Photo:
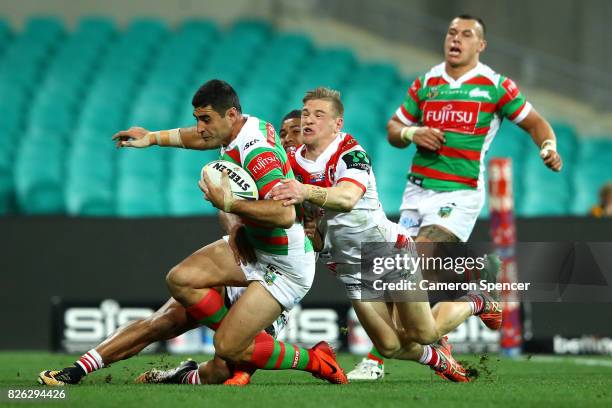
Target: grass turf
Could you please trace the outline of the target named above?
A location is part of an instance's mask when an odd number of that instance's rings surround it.
[[[177,364],[182,357],[163,355],[144,355],[122,362],[86,377],[81,385],[67,387],[68,397],[63,401],[38,401],[45,406],[116,407],[161,407],[172,406],[233,407],[244,406],[331,407],[448,406],[456,407],[471,406],[551,406],[612,406],[612,358],[574,358],[506,360],[498,357],[463,356],[458,358],[479,371],[479,377],[470,384],[456,384],[447,382],[432,374],[431,369],[409,362],[387,361],[385,379],[375,382],[358,382],[343,386],[333,386],[316,379],[306,373],[293,371],[258,371],[250,386],[240,388],[224,386],[140,385],[130,383],[138,374],[152,367],[164,367]],[[10,404],[6,399],[7,388],[39,387],[35,382],[39,372],[45,369],[58,369],[71,364],[76,357],[38,352],[0,352],[0,389],[4,395],[0,397],[0,406],[24,406],[23,402]],[[340,354],[340,363],[349,370],[360,358],[346,354]],[[203,361],[206,356],[192,356]]]

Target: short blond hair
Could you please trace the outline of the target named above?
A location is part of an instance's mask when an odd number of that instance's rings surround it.
[[[318,87],[314,89],[307,92],[304,97],[302,102],[305,103],[311,100],[323,100],[331,102],[338,116],[343,116],[344,111],[344,107],[341,101],[341,93],[338,91],[330,88],[324,87]]]

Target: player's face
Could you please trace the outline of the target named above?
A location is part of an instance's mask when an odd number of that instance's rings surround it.
[[[486,42],[483,37],[482,26],[475,20],[467,20],[456,18],[451,22],[446,35],[444,48],[445,54],[445,59],[447,63],[454,67],[458,67],[472,64],[478,61],[479,54],[483,51],[486,46]]]
[[[219,146],[228,144],[234,120],[234,117],[237,112],[235,108],[229,108],[223,116],[222,116],[209,105],[208,106],[195,108],[193,114],[197,122],[197,132],[209,148],[219,147]]]
[[[302,110],[301,121],[303,141],[305,145],[311,144],[321,140],[334,137],[341,129],[343,124],[343,118],[338,115],[333,106],[332,102],[324,100],[308,100],[305,104]]]
[[[279,136],[283,147],[286,151],[290,148],[296,148],[302,144],[303,144],[303,140],[301,130],[301,118],[291,118],[286,120],[282,123]]]

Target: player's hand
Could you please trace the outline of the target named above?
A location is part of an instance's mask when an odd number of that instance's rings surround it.
[[[304,219],[304,231],[306,236],[310,238],[313,245],[313,249],[317,252],[320,252],[323,248],[323,240],[321,234],[317,228],[319,223],[319,217],[315,217],[306,215]]]
[[[288,206],[301,203],[305,201],[308,193],[305,185],[294,179],[281,179],[280,184],[274,187],[271,192],[271,196],[273,200],[283,200],[283,206]]]
[[[547,149],[541,151],[540,156],[547,167],[556,172],[560,172],[563,165],[561,157],[556,151]]]
[[[415,132],[413,136],[412,142],[420,147],[428,150],[435,151],[439,150],[446,141],[443,132],[437,129],[428,127],[419,127]]]
[[[131,127],[127,130],[123,130],[116,133],[112,138],[116,143],[117,148],[125,147],[129,147],[142,148],[147,147],[151,145],[150,139],[148,137],[144,137],[150,132],[148,130],[141,127]]]
[[[257,260],[256,254],[246,235],[246,230],[242,224],[238,224],[231,228],[228,242],[234,256],[237,265],[255,263]]]
[[[216,186],[210,179],[210,178],[206,172],[202,173],[203,178],[198,183],[200,188],[204,194],[206,199],[212,203],[214,207],[228,213],[231,212],[232,205],[235,200],[233,195],[227,170],[223,170],[221,177],[221,182],[220,186]]]

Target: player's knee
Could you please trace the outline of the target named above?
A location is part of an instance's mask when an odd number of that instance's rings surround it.
[[[194,270],[194,268],[181,264],[178,264],[171,269],[168,273],[166,277],[166,282],[169,289],[173,296],[180,294],[182,290],[188,289],[192,287],[194,281],[192,276],[197,275]],[[201,280],[202,276],[198,276],[199,280]]]
[[[387,339],[377,342],[376,348],[381,355],[386,358],[392,358],[401,350],[401,346],[400,342],[393,339]]]
[[[411,339],[416,342],[422,345],[427,345],[431,344],[435,342],[439,339],[437,332],[433,329],[425,328],[427,329],[418,328],[414,328],[411,332]]]
[[[237,347],[237,343],[233,342],[230,336],[227,336],[222,333],[216,333],[213,340],[214,345],[215,349],[215,354],[219,356],[223,360],[234,362],[239,362],[243,351]]]

